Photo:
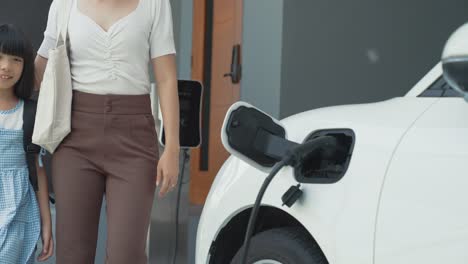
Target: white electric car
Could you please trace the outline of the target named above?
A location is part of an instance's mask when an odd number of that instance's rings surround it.
[[[437,264],[460,264],[468,262],[468,103],[448,85],[442,75],[442,65],[438,64],[404,96],[377,103],[331,107],[307,111],[282,120],[276,125],[284,127],[284,138],[291,142],[301,143],[317,137],[330,136],[336,139],[336,152],[316,151],[304,155],[302,164],[282,168],[270,184],[262,200],[249,251],[249,264]],[[234,154],[226,161],[217,175],[204,206],[198,229],[196,248],[196,264],[218,264],[239,263],[248,220],[261,185],[268,175],[267,160],[256,162],[254,158],[263,159],[254,155],[247,159],[233,148],[229,151]],[[303,195],[289,206],[283,204],[282,197],[290,187],[299,185]],[[229,132],[223,131],[224,141]]]

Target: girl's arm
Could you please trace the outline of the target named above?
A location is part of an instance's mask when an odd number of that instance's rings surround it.
[[[152,60],[158,95],[161,109],[165,132],[165,149],[159,160],[157,174],[156,182],[158,186],[162,183],[160,190],[160,196],[164,196],[167,192],[177,184],[179,171],[179,103],[177,83],[175,55],[173,53],[168,55],[161,56]]]
[[[39,204],[41,220],[41,232],[43,247],[42,251],[38,258],[39,261],[43,261],[46,260],[53,255],[53,249],[52,226],[52,222],[50,210],[49,201],[48,181],[45,169],[44,167],[40,167],[38,161],[38,157],[36,157],[36,168],[38,180],[38,192],[36,193],[38,202]]]

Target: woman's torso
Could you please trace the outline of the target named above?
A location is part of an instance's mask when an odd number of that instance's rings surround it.
[[[73,89],[82,92],[96,94],[107,94],[130,95],[146,94],[150,93],[150,78],[149,69],[150,59],[169,54],[175,53],[172,25],[172,18],[169,0],[138,0],[136,7],[127,14],[120,17],[105,29],[84,12],[79,9],[79,0],[54,0],[50,9],[47,28],[44,34],[45,38],[38,52],[43,57],[48,58],[48,51],[55,47],[57,36],[57,29],[60,28],[59,15],[65,13],[60,4],[64,1],[71,1],[71,9],[68,27],[69,41],[69,52]]]
[[[73,85],[73,89],[84,92],[99,94],[144,94],[150,92],[150,85],[148,68],[149,56],[149,39],[152,20],[146,0],[140,0],[137,6],[132,12],[116,21],[106,31],[92,19],[80,11],[77,4],[79,0],[74,0],[70,16],[69,25],[70,59]]]

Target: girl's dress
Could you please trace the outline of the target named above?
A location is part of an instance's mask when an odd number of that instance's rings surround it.
[[[0,264],[27,264],[34,263],[34,256],[36,244],[39,238],[40,232],[40,216],[39,209],[34,190],[30,183],[25,153],[23,146],[23,109],[24,103],[21,99],[14,109],[3,111],[0,110]]]

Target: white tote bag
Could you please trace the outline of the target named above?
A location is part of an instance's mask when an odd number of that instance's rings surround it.
[[[51,153],[53,153],[61,142],[71,131],[71,115],[72,93],[72,85],[69,60],[67,50],[68,23],[69,19],[72,0],[53,0],[58,2],[58,32],[56,48],[50,50],[48,60],[43,79],[40,88],[34,129],[32,139],[33,143],[39,145]]]

